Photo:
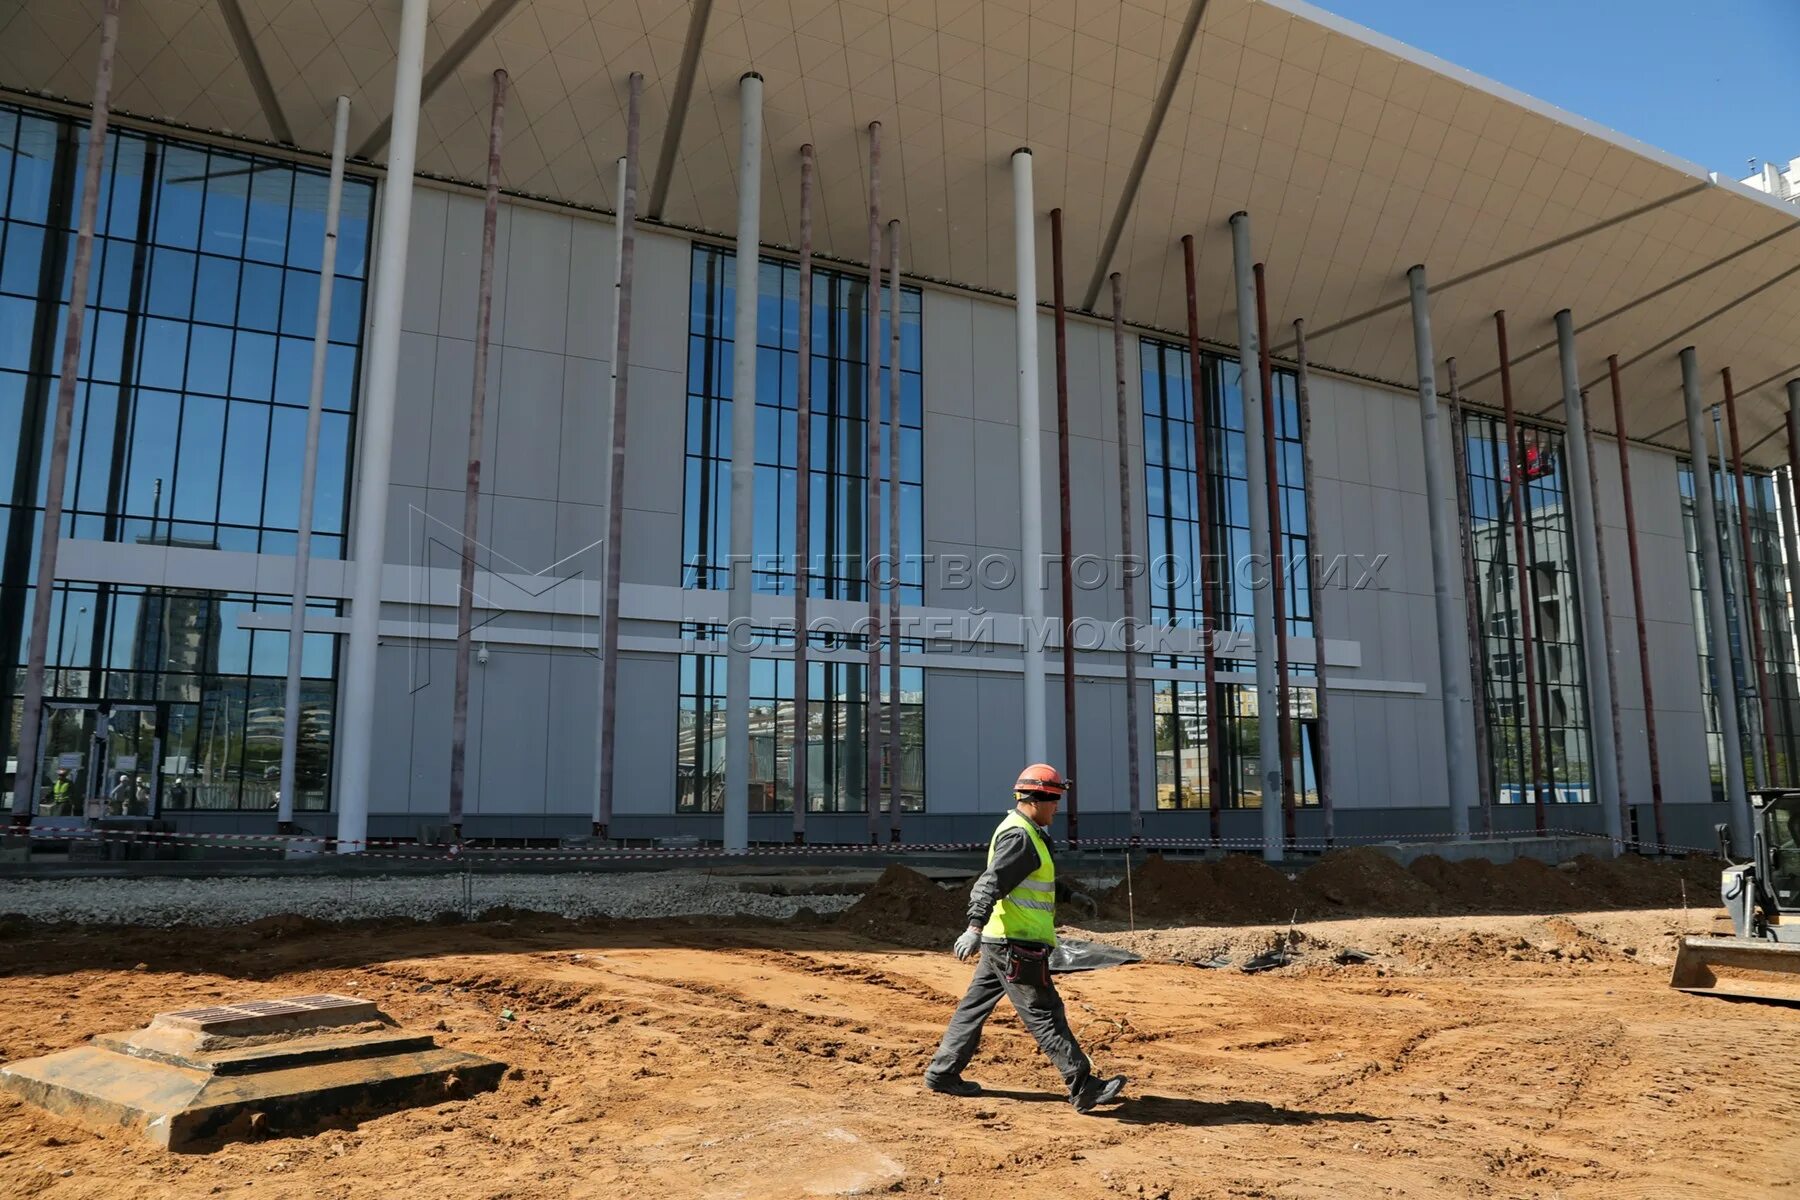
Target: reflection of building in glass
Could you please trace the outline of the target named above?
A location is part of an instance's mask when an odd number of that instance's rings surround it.
[[[1200,588],[1198,498],[1195,489],[1192,383],[1187,347],[1143,338],[1140,343],[1144,402],[1144,434],[1151,620],[1192,630],[1204,627],[1204,610]],[[1238,568],[1259,550],[1250,542],[1244,426],[1236,360],[1203,351],[1202,369],[1207,427],[1211,562],[1206,571],[1221,629],[1253,632],[1253,590]],[[1274,375],[1276,462],[1283,512],[1283,542],[1290,569],[1282,573],[1289,639],[1313,637],[1310,538],[1305,522],[1299,419],[1293,372],[1279,369]],[[1161,679],[1154,682],[1157,807],[1168,809],[1205,808],[1210,804],[1205,754],[1203,679]],[[1226,706],[1219,725],[1226,808],[1259,808],[1261,803],[1259,764],[1261,726],[1255,687],[1220,684],[1221,703]],[[1313,689],[1292,687],[1288,696],[1297,732],[1290,774],[1298,804],[1317,804]],[[1162,658],[1155,667],[1201,672],[1199,658]],[[1248,661],[1220,660],[1218,670],[1251,669]],[[1311,665],[1290,664],[1290,676],[1312,674]]]
[[[1800,760],[1800,668],[1796,664],[1794,634],[1787,597],[1787,582],[1774,480],[1767,475],[1746,475],[1752,547],[1750,557],[1756,572],[1759,628],[1770,698],[1769,744],[1774,759],[1764,765],[1769,779],[1779,782],[1790,778],[1789,765]],[[1732,650],[1732,689],[1737,705],[1746,780],[1756,781],[1763,717],[1747,622],[1750,617],[1735,475],[1727,475],[1714,465],[1710,473],[1723,570],[1727,633]],[[1724,755],[1708,614],[1703,591],[1703,563],[1695,538],[1694,476],[1690,460],[1679,463],[1684,535],[1712,785],[1723,796]]]
[[[1592,801],[1584,674],[1573,546],[1565,503],[1561,436],[1551,430],[1522,427],[1519,484],[1524,500],[1524,522],[1540,752],[1546,801],[1575,803]],[[1496,783],[1495,796],[1500,803],[1530,803],[1531,759],[1523,629],[1519,620],[1519,576],[1515,552],[1512,456],[1508,454],[1503,420],[1466,412],[1463,435],[1467,439],[1471,514],[1471,552],[1475,559],[1478,600],[1484,639],[1483,662]]]

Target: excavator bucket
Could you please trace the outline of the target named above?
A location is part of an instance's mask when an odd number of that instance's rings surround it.
[[[1685,936],[1680,940],[1670,982],[1672,988],[1695,994],[1800,1006],[1800,943],[1787,943],[1732,937]]]

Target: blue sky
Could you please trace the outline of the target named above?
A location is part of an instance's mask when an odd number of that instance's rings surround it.
[[[1749,173],[1747,157],[1785,162],[1800,155],[1800,87],[1794,76],[1795,55],[1800,55],[1800,0],[1311,0],[1319,7],[1722,174],[1740,178]]]

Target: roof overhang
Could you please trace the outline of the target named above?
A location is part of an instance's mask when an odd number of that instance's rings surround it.
[[[1235,343],[1229,216],[1245,209],[1266,268],[1278,349],[1293,318],[1306,319],[1310,360],[1328,368],[1410,387],[1416,378],[1405,272],[1416,262],[1428,268],[1437,355],[1456,358],[1467,399],[1498,404],[1493,312],[1507,310],[1519,409],[1556,418],[1562,402],[1552,315],[1572,309],[1593,425],[1611,429],[1605,356],[1619,355],[1632,436],[1683,447],[1678,350],[1697,346],[1709,403],[1721,399],[1719,368],[1733,369],[1751,462],[1785,463],[1783,385],[1800,366],[1800,210],[1294,0],[881,0],[432,0],[419,170],[472,183],[483,175],[489,73],[503,65],[512,77],[504,167],[509,191],[610,210],[630,71],[646,74],[642,175],[651,214],[669,224],[728,235],[735,221],[738,78],[753,68],[765,77],[764,242],[798,243],[799,146],[811,141],[819,158],[818,252],[853,262],[867,253],[866,124],[884,125],[883,215],[904,222],[907,273],[1001,293],[1013,289],[1010,153],[1031,147],[1039,208],[1062,207],[1073,301],[1105,310],[1105,274],[1123,273],[1126,317],[1142,328],[1185,328],[1181,234],[1196,235],[1202,336]],[[114,97],[121,113],[324,153],[336,94],[352,97],[352,143],[378,162],[384,151],[400,0],[138,0],[124,7]],[[98,35],[92,6],[26,0],[0,27],[0,85],[80,102],[90,95]],[[1048,227],[1040,224],[1040,298],[1050,297]]]

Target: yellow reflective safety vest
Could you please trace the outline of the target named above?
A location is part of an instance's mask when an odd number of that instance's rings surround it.
[[[993,866],[995,846],[1001,834],[1011,828],[1023,829],[1039,855],[1039,866],[1010,892],[998,900],[982,932],[983,938],[1027,941],[1050,946],[1056,946],[1055,919],[1056,886],[1054,864],[1040,831],[1032,822],[1014,810],[999,824],[990,840],[988,867]]]

